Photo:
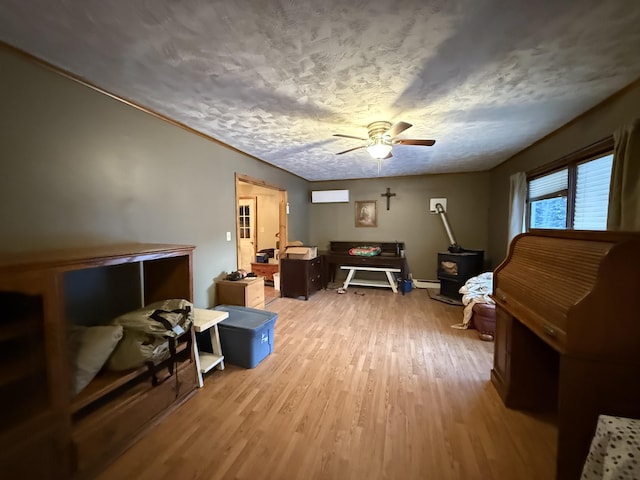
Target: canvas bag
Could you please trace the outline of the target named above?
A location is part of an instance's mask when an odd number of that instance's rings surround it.
[[[107,368],[118,371],[138,368],[144,365],[156,365],[174,355],[177,339],[185,333],[189,332],[193,322],[193,304],[183,299],[170,299],[152,303],[145,307],[122,315],[113,320],[112,324],[123,326],[123,337],[107,362]]]

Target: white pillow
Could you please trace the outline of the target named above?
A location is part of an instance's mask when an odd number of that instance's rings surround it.
[[[106,326],[94,326],[90,327],[80,326],[75,326],[71,327],[71,342],[72,348],[74,373],[73,380],[73,386],[75,395],[85,388],[93,379],[101,369],[123,336],[123,330],[122,326],[116,325],[108,325]]]

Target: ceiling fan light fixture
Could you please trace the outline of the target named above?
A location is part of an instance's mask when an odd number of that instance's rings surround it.
[[[340,155],[361,149],[366,149],[369,154],[373,159],[378,160],[378,166],[380,166],[381,160],[391,157],[392,146],[398,144],[403,145],[426,146],[432,146],[436,140],[408,139],[404,138],[400,139],[395,137],[403,132],[413,125],[402,121],[399,121],[392,125],[389,121],[378,121],[368,124],[368,139],[344,134],[333,134],[333,136],[360,140],[367,143],[336,153],[336,155]]]
[[[386,158],[392,150],[392,145],[381,138],[376,138],[366,149],[372,158],[379,160]]]

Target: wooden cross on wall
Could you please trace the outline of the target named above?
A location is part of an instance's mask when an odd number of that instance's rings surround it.
[[[386,193],[381,194],[382,197],[386,197],[387,203],[387,210],[390,210],[390,198],[397,195],[394,193],[392,193],[391,194],[389,186],[388,188],[387,186]]]

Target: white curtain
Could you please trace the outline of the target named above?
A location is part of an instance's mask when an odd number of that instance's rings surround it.
[[[614,155],[611,179],[607,226],[608,230],[640,231],[640,119],[636,119],[632,123],[621,128],[614,133]]]
[[[515,236],[525,231],[525,216],[526,208],[527,186],[526,174],[523,172],[518,172],[511,175],[510,180],[509,218],[508,237],[507,247]]]

